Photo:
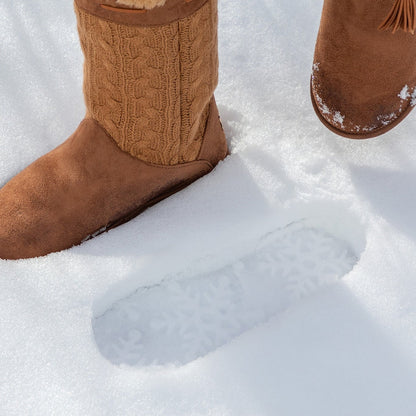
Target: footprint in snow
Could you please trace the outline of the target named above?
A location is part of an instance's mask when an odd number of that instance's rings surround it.
[[[92,321],[97,344],[102,354],[112,363],[139,366],[174,364],[185,364],[214,350],[246,331],[280,313],[296,302],[326,286],[336,282],[353,268],[358,259],[348,244],[319,228],[308,227],[300,221],[269,234],[262,239],[254,252],[234,263],[215,272],[180,281],[171,280],[152,287],[141,288],[129,297],[119,301],[103,314]]]

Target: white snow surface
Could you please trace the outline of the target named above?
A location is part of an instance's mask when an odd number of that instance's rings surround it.
[[[411,115],[389,134],[367,141],[353,141],[335,136],[321,125],[313,111],[309,95],[309,80],[322,2],[313,0],[284,1],[280,0],[220,0],[220,83],[216,94],[232,153],[214,172],[123,226],[70,250],[36,259],[21,261],[0,261],[0,415],[132,415],[341,416],[345,415],[410,416],[416,415],[416,190],[416,117]],[[83,117],[82,60],[71,1],[15,2],[0,0],[0,184],[4,183],[25,166],[66,139]]]

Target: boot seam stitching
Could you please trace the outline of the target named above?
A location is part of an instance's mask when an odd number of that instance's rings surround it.
[[[215,167],[207,160],[202,159],[184,163],[180,163],[175,165],[163,165],[151,163],[134,156],[120,148],[118,144],[101,124],[101,123],[92,117],[86,117],[83,122],[90,120],[97,124],[98,128],[99,126],[107,136],[110,139],[115,143],[120,150],[127,154],[131,157],[149,166],[166,169],[175,169],[179,168],[193,165],[204,164],[212,170]]]

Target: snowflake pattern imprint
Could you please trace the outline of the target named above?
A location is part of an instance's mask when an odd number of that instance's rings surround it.
[[[295,223],[267,235],[261,240],[257,249],[251,254],[216,272],[184,280],[169,280],[152,287],[142,288],[129,297],[118,302],[104,314],[94,319],[93,327],[97,344],[103,356],[113,363],[140,366],[172,364],[180,365],[188,363],[213,351],[243,333],[286,310],[289,306],[331,284],[338,282],[340,278],[349,272],[357,262],[357,258],[347,243],[320,229],[307,227],[301,223]]]

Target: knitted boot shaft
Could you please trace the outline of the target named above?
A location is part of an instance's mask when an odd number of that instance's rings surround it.
[[[95,119],[108,133],[122,150],[143,161],[161,165],[173,165],[196,160],[201,148],[209,111],[209,104],[218,80],[217,23],[217,0],[208,0],[191,15],[160,25],[124,24],[114,19],[103,18],[75,4],[78,21],[78,27],[82,48],[85,56],[84,73],[84,93],[88,117]],[[157,9],[161,13],[179,0],[168,0],[165,6]]]

